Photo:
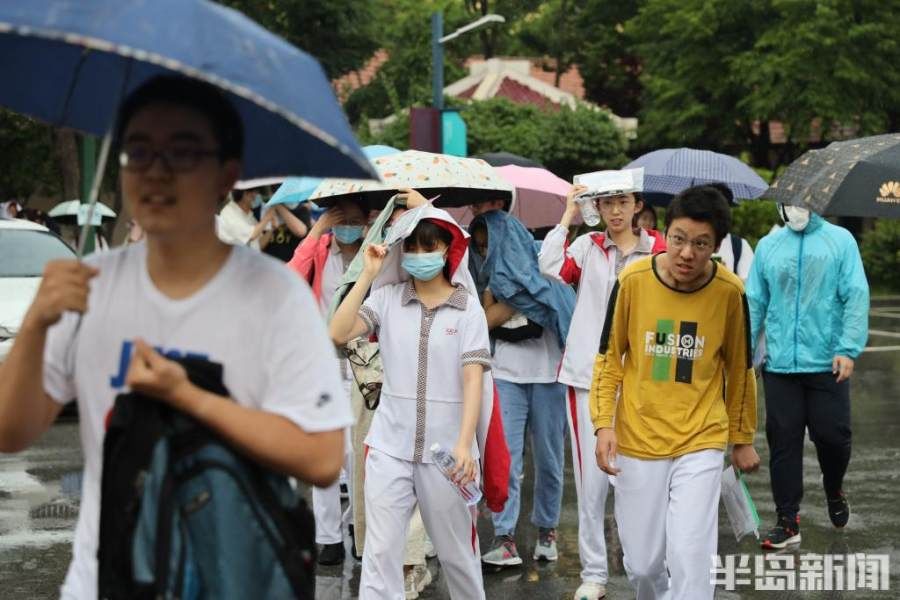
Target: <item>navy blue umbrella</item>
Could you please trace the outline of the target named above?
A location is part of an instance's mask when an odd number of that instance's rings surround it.
[[[633,161],[624,168],[629,169],[644,167],[644,196],[650,203],[666,206],[675,194],[695,185],[718,182],[727,185],[732,192],[735,200],[758,198],[768,189],[768,184],[747,165],[736,158],[723,154],[710,151],[687,148],[657,150],[646,154]]]
[[[110,133],[119,104],[124,96],[150,78],[162,74],[179,74],[211,83],[227,93],[244,120],[245,148],[242,178],[307,175],[334,177],[378,178],[358,144],[321,68],[316,60],[232,9],[204,0],[29,0],[0,2],[0,105],[59,126],[71,127],[100,137]]]

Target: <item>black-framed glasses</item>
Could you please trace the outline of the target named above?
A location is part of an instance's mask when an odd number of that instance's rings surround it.
[[[711,250],[713,247],[713,242],[703,238],[691,240],[679,234],[672,233],[667,235],[668,244],[676,249],[682,248],[689,243],[697,252],[705,252]]]
[[[133,172],[142,172],[150,168],[156,159],[160,158],[166,168],[173,172],[185,172],[194,170],[202,159],[210,157],[217,157],[221,154],[219,150],[207,149],[182,145],[171,146],[160,150],[154,149],[149,144],[130,144],[122,148],[119,157],[119,164],[125,170]]]

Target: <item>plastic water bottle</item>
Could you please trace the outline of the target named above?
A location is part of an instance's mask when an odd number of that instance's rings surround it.
[[[448,480],[457,490],[468,506],[475,505],[480,501],[482,494],[477,481],[470,482],[465,485],[460,485],[452,480],[451,473],[457,463],[451,453],[443,449],[440,444],[436,443],[431,446],[430,450],[435,464]]]
[[[600,222],[601,218],[594,201],[596,195],[589,192],[576,197],[575,201],[579,206],[583,221],[587,225],[591,227],[597,226]]]

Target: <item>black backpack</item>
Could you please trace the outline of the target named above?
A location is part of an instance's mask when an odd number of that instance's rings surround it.
[[[742,254],[743,243],[743,238],[731,232],[731,243],[733,255],[733,271],[736,275],[738,271],[738,267]]]
[[[158,401],[135,393],[119,395],[109,419],[104,445],[98,554],[98,585],[99,599],[284,597],[305,599],[314,597],[316,548],[313,517],[304,500],[291,487],[287,477],[272,472],[243,457],[209,429]],[[178,359],[195,385],[217,394],[229,396],[222,382],[222,366],[200,359]]]

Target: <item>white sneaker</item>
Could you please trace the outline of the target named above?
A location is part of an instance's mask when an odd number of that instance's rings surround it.
[[[405,596],[406,600],[414,600],[418,598],[420,593],[432,582],[432,576],[426,565],[415,565],[406,575],[404,585]]]
[[[574,600],[598,600],[606,597],[606,590],[605,585],[594,582],[582,582],[582,583],[574,594]]]
[[[436,558],[437,554],[433,544],[430,538],[426,533],[424,544],[424,550],[426,558],[429,559]]]
[[[494,538],[490,550],[482,555],[482,562],[486,564],[501,567],[505,567],[521,565],[523,561],[519,554],[515,543],[512,537],[508,535],[502,535]]]
[[[556,529],[544,528],[540,528],[538,538],[536,542],[533,554],[533,559],[536,560],[554,561],[558,560],[558,553],[556,539]]]

